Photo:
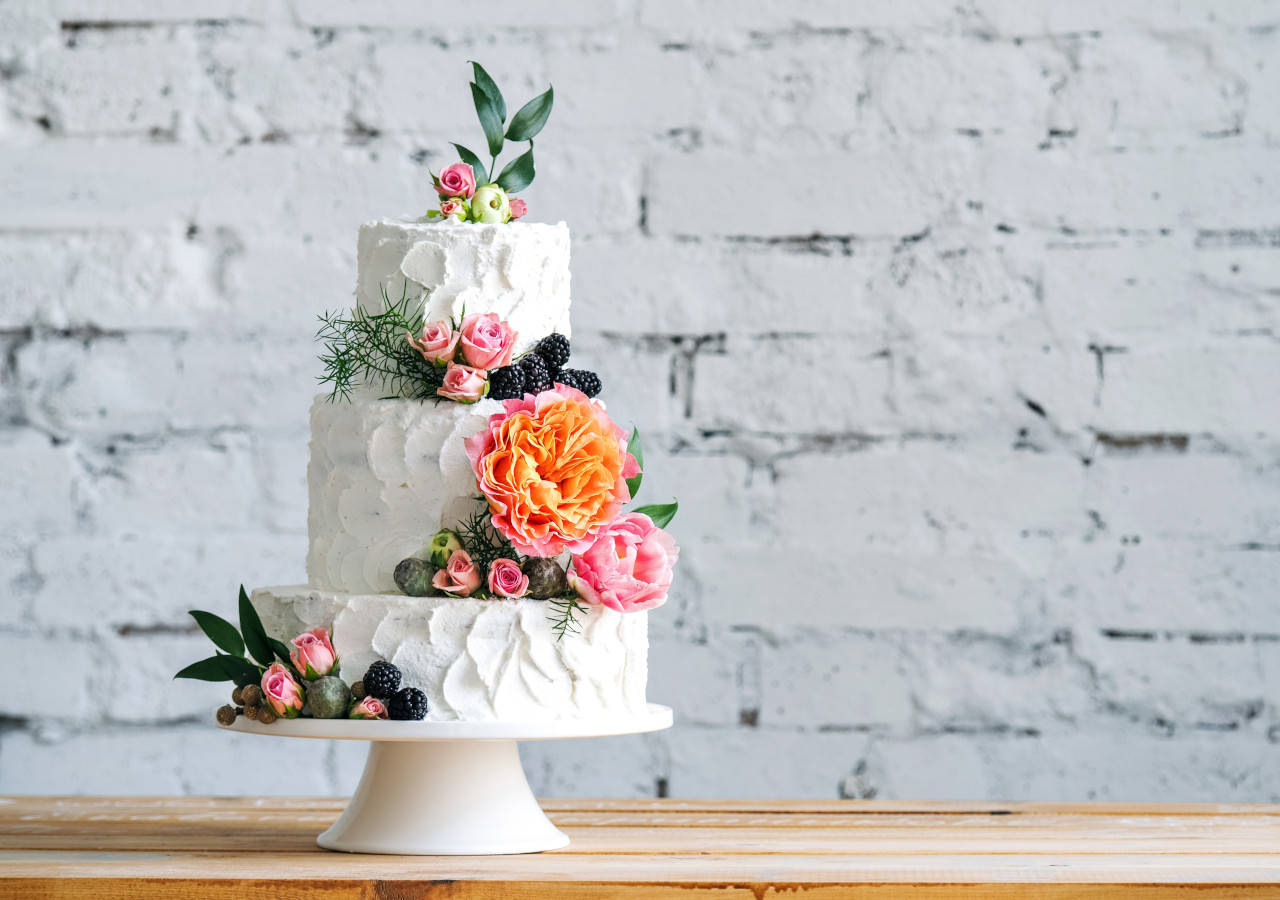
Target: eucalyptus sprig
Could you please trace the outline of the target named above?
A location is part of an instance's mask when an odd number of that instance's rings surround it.
[[[491,161],[487,169],[477,154],[461,144],[453,143],[463,161],[472,167],[476,185],[496,184],[509,194],[514,194],[531,184],[535,176],[533,139],[544,127],[552,109],[554,98],[553,86],[525,104],[508,121],[505,100],[496,83],[479,63],[472,61],[474,80],[470,85],[473,101],[485,138]],[[497,160],[507,141],[528,142],[529,148],[497,172]]]
[[[325,313],[320,317],[321,325],[316,338],[326,346],[320,357],[325,372],[317,380],[331,387],[330,400],[349,399],[352,389],[361,382],[377,382],[396,395],[420,399],[436,396],[436,391],[443,383],[445,369],[434,366],[409,344],[408,336],[421,334],[424,322],[421,302],[409,298],[407,280],[400,300],[392,301],[382,286],[383,312],[374,313],[359,302],[349,315]]]

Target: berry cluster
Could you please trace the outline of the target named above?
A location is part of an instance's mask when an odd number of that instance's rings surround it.
[[[400,686],[402,676],[397,667],[388,662],[380,660],[371,664],[362,680],[353,685],[353,689],[358,689],[361,694],[374,697],[385,702],[391,720],[424,720],[429,710],[426,695],[417,688]]]
[[[599,377],[591,371],[564,368],[570,357],[570,341],[565,335],[554,333],[539,341],[533,349],[508,366],[489,371],[489,398],[498,400],[517,399],[528,393],[537,394],[558,383],[581,391],[589,397],[598,395],[602,386]]]

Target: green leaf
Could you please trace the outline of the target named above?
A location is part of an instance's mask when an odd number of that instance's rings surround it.
[[[631,478],[626,479],[626,483],[632,500],[634,500],[641,485],[643,476],[643,453],[639,429],[634,427],[627,446],[627,451],[634,457],[642,470]]]
[[[244,655],[244,644],[238,631],[235,626],[215,614],[198,610],[191,610],[190,614],[196,621],[205,634],[210,638],[217,647],[229,654],[240,657]]]
[[[234,681],[237,686],[243,686],[248,684],[257,683],[261,680],[262,671],[259,667],[240,656],[219,655],[216,658],[223,669],[227,679]]]
[[[268,640],[277,659],[286,665],[292,668],[292,664],[289,647],[282,642],[274,638],[268,637]]]
[[[531,183],[535,176],[533,150],[532,145],[529,150],[519,156],[506,165],[494,181],[508,194],[520,191]]]
[[[514,141],[530,140],[542,130],[551,112],[554,97],[553,88],[549,86],[548,90],[527,103],[518,111],[512,119],[506,134],[507,139]]]
[[[242,585],[239,596],[239,611],[241,630],[246,645],[254,660],[265,668],[273,662],[273,648],[257,613]]]
[[[504,99],[500,90],[494,81],[484,68],[478,62],[470,61],[473,66],[476,83],[492,102],[501,122],[506,122],[506,108]]]
[[[489,151],[492,157],[497,157],[503,146],[503,123],[491,98],[475,83],[471,83],[470,87],[478,116],[486,137]]]
[[[180,678],[216,682],[234,680],[232,676],[223,665],[221,661],[227,657],[216,655],[192,664],[184,668],[175,675],[175,679]]]
[[[638,507],[630,511],[637,513],[642,513],[650,517],[656,526],[660,528],[667,526],[675,516],[678,509],[678,502],[674,501],[667,504],[652,504]]]
[[[462,161],[470,165],[473,169],[475,180],[477,186],[488,183],[488,177],[487,170],[480,158],[473,152],[467,148],[454,142],[453,145],[457,150]]]

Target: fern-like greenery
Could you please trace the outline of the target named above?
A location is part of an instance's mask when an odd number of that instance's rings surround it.
[[[586,613],[588,608],[578,603],[575,595],[570,594],[558,599],[552,599],[546,602],[556,611],[549,616],[557,642],[561,641],[567,635],[579,634],[582,627],[577,615]]]
[[[518,562],[520,558],[511,543],[493,528],[491,514],[483,498],[477,498],[481,505],[458,526],[457,531],[459,539],[486,581],[489,570],[496,559],[507,558]]]
[[[419,336],[423,327],[422,303],[409,298],[407,280],[400,300],[392,301],[382,286],[383,312],[374,313],[358,302],[348,317],[327,312],[320,317],[321,325],[316,338],[325,345],[320,358],[325,371],[317,380],[331,386],[330,401],[340,398],[349,399],[352,389],[361,382],[377,384],[394,395],[419,399],[433,398],[437,388],[443,384],[444,370],[429,363],[407,342],[410,335]]]

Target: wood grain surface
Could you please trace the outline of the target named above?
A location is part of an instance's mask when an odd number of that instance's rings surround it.
[[[838,801],[546,800],[543,805],[554,822],[573,838],[570,847],[544,854],[494,857],[398,857],[331,853],[318,848],[313,841],[339,814],[345,801],[334,799],[165,797],[161,798],[0,797],[0,898],[240,898],[516,898],[550,897],[721,898],[1016,898],[1280,897],[1280,805],[1085,804]]]

